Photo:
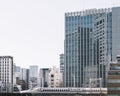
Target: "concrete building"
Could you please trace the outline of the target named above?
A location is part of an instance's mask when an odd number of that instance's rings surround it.
[[[50,68],[40,68],[39,76],[40,78],[39,79],[39,83],[40,87],[48,87],[49,78]]]
[[[65,34],[64,53],[65,59],[64,82],[64,86],[67,87],[74,87],[72,86],[80,87],[84,87],[89,83],[90,79],[95,78],[102,78],[102,86],[105,87],[106,85],[107,75],[108,65],[109,61],[115,60],[117,54],[120,53],[120,27],[120,21],[119,23],[120,17],[120,7],[112,7],[114,8],[97,9],[93,9],[77,12],[73,12],[65,13]],[[88,74],[86,74],[86,68],[87,70],[88,68],[89,72],[87,71]],[[96,68],[96,70],[91,70],[94,68]]]
[[[107,85],[108,91],[108,96],[120,96],[120,55],[117,56],[117,61],[111,62],[110,65],[110,69],[108,73],[108,81]]]
[[[30,89],[34,87],[38,86],[38,66],[36,65],[32,65],[31,67],[30,65],[29,72],[29,87]]]
[[[55,67],[54,67],[52,68],[51,69],[49,75],[49,85],[48,83],[49,87],[61,87],[62,79],[62,74],[61,74],[59,69]]]
[[[13,87],[13,57],[11,56],[0,56],[0,80],[1,84],[0,85],[1,86],[0,89],[1,87],[0,91],[5,92],[9,92],[9,93],[13,92],[12,88],[13,89],[12,85]]]

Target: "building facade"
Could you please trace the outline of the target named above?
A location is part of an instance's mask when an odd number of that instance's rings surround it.
[[[39,78],[40,76],[39,81],[40,87],[48,87],[49,78],[50,68],[41,68],[39,74]]]
[[[64,54],[60,54],[60,71],[63,75],[64,71]]]
[[[64,54],[60,54],[60,72],[62,75],[62,85],[63,87],[63,82],[64,70]]]
[[[48,87],[54,88],[57,87],[61,87],[62,79],[62,74],[61,74],[59,69],[54,66],[55,67],[51,68],[49,75],[49,78]]]
[[[106,85],[107,76],[108,64],[110,61],[115,60],[117,54],[120,53],[120,37],[119,39],[120,33],[120,21],[119,23],[120,17],[120,7],[112,7],[114,8],[98,9],[92,9],[79,12],[77,12],[65,13],[65,34],[64,53],[65,57],[64,84],[65,87],[74,87],[72,86],[79,87],[85,87],[89,85],[90,78],[91,79],[98,78],[102,78],[102,86],[105,87]]]
[[[34,66],[30,66],[29,71],[29,88],[34,88],[32,87],[38,86],[38,66],[36,65],[32,65]]]
[[[21,67],[20,66],[16,66],[15,64],[15,76],[21,78],[22,78],[21,74],[22,72],[21,71]]]
[[[13,87],[13,57],[9,56],[0,56],[0,84],[1,82],[0,87],[1,88],[0,91],[2,90],[2,92],[9,92],[9,93],[13,92],[12,88],[13,89],[12,85]]]
[[[117,61],[111,62],[110,65],[109,69],[110,67],[108,74],[108,80],[107,84],[108,92],[108,96],[120,96],[120,56],[117,56]]]
[[[28,87],[29,83],[29,69],[23,68],[21,70],[21,75],[22,75],[20,80],[24,81],[23,87],[22,88],[23,90],[27,90],[29,86]]]

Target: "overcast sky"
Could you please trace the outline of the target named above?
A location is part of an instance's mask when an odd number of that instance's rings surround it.
[[[120,5],[120,0],[0,0],[0,54],[1,56],[5,55],[9,55],[14,57],[14,63],[19,66],[29,68],[30,65],[37,65],[40,67],[47,67],[58,66],[59,68],[59,54],[63,53],[64,51],[64,13],[66,12],[81,11],[86,9],[99,8],[106,8]]]

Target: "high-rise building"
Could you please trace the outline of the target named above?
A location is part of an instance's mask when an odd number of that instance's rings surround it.
[[[22,67],[21,73],[21,77],[23,77],[19,80],[23,80],[25,83],[23,84],[25,84],[23,88],[21,89],[25,89],[23,90],[28,89],[29,85],[28,87],[29,83],[29,69],[23,68]]]
[[[21,71],[21,67],[20,66],[16,66],[15,64],[15,72],[20,72]]]
[[[17,78],[22,79],[22,70],[20,66],[15,65],[15,67],[14,71],[15,77],[19,77]]]
[[[15,73],[15,84],[13,84],[20,87],[21,85],[21,90],[27,90],[29,86],[29,69],[23,68],[19,67],[21,66],[16,66],[15,64],[14,75]]]
[[[34,66],[30,66],[29,71],[29,88],[32,88],[38,85],[38,66],[36,65],[32,65]]]
[[[28,76],[33,77],[38,77],[38,66],[36,65],[32,65],[34,66],[30,66],[29,73],[30,71],[30,75]]]
[[[40,77],[39,80],[40,87],[48,87],[48,83],[49,79],[50,68],[40,68],[39,77]]]
[[[120,37],[119,39],[120,33],[120,7],[112,7],[114,8],[98,9],[92,9],[79,12],[75,12],[65,13],[65,40],[64,51],[65,59],[64,82],[64,86],[69,87],[74,87],[72,86],[79,87],[84,87],[89,86],[89,83],[90,79],[101,78],[102,78],[102,87],[106,86],[107,72],[108,65],[109,61],[114,60],[115,60],[117,54],[120,53]]]
[[[1,81],[0,88],[1,88],[0,91],[2,90],[2,92],[13,92],[12,88],[13,89],[12,85],[13,87],[13,57],[9,56],[0,56],[0,83]]]

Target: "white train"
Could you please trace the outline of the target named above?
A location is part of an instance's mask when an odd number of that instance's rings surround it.
[[[107,88],[64,88],[66,87],[60,88],[45,88],[37,87],[30,90],[22,91],[20,92],[22,93],[37,93],[35,92],[42,93],[98,93],[107,94]]]

